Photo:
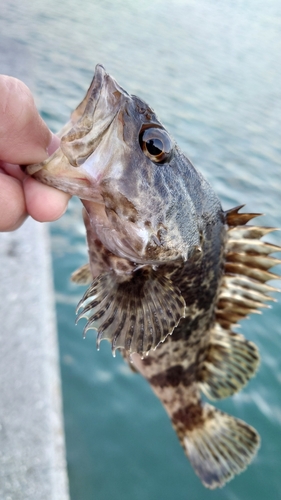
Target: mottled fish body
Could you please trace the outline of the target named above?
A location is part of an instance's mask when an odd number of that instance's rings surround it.
[[[78,305],[79,317],[87,317],[85,332],[90,328],[97,329],[97,346],[104,338],[111,342],[113,353],[119,348],[126,360],[146,378],[165,407],[182,445],[196,473],[207,488],[220,487],[249,464],[258,449],[259,437],[255,429],[244,422],[220,411],[201,400],[201,391],[210,399],[225,398],[240,390],[255,373],[259,363],[257,348],[240,334],[232,332],[233,326],[251,312],[257,312],[270,298],[267,293],[275,289],[265,283],[275,277],[268,269],[281,262],[270,256],[280,248],[260,241],[271,229],[245,224],[258,214],[239,214],[239,207],[225,213],[212,188],[182,153],[150,107],[142,100],[129,94],[98,65],[93,80],[85,98],[73,113],[70,122],[61,130],[61,147],[45,162],[27,167],[27,172],[41,181],[78,197],[82,200],[89,252],[89,263],[74,273],[73,280],[79,283],[92,283]]]

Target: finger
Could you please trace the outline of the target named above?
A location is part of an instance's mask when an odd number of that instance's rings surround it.
[[[19,166],[20,165],[9,164],[11,163],[2,162],[0,159],[0,166],[1,170],[10,176],[11,176],[22,181],[26,176],[26,175]]]
[[[50,143],[48,145],[47,150],[48,156],[50,156],[57,150],[60,145],[60,140],[56,135],[52,133],[51,135],[52,135]]]
[[[23,182],[26,204],[27,212],[36,220],[40,222],[47,222],[56,220],[63,215],[66,210],[70,195],[67,194],[54,188],[40,183],[31,177],[27,177]]]
[[[0,93],[1,97],[0,106],[0,157],[3,161],[14,164],[24,164],[37,163],[42,161],[48,157],[47,148],[51,141],[52,137],[51,133],[39,114],[37,110],[31,93],[24,83],[14,78],[2,75],[0,77]]]
[[[24,195],[21,182],[19,180],[9,176],[4,173],[0,172],[1,193],[0,202],[0,231],[11,231],[17,229],[24,221],[27,216]]]
[[[21,168],[19,165],[12,164],[10,163],[4,162],[0,160],[0,168],[5,171],[8,175],[12,176],[22,181],[27,175],[24,172],[24,167]],[[59,146],[60,144],[60,140],[56,135],[52,134],[51,135],[51,141],[47,148],[47,151],[49,156],[53,154]]]

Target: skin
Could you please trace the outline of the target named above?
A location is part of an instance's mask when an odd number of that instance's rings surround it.
[[[1,97],[0,104],[0,231],[11,231],[17,229],[29,215],[36,220],[42,222],[53,221],[62,216],[66,209],[70,196],[52,187],[44,185],[24,174],[19,165],[26,165],[43,161],[59,147],[60,141],[49,129],[38,113],[31,93],[24,83],[12,77],[0,75],[0,93]]]

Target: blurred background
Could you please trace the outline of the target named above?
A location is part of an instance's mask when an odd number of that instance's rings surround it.
[[[210,1],[206,0],[103,1],[45,0],[2,0],[0,14],[0,73],[2,56],[13,58],[20,51],[13,73],[31,85],[40,112],[52,130],[57,132],[83,97],[91,81],[96,63],[102,63],[110,74],[130,93],[140,96],[155,109],[160,119],[190,159],[216,189],[225,210],[246,202],[246,210],[267,214],[258,220],[259,224],[280,227],[281,153],[281,4],[279,0]],[[69,274],[88,260],[79,199],[73,199],[65,216],[50,226],[59,338],[68,469],[71,500],[172,499],[260,500],[280,498],[281,406],[280,394],[281,376],[281,304],[275,304],[261,316],[255,315],[242,323],[241,331],[259,346],[262,362],[258,374],[241,393],[217,406],[255,426],[261,435],[262,445],[255,462],[241,476],[237,477],[222,490],[211,492],[205,490],[186,459],[162,407],[143,378],[131,372],[119,355],[113,359],[108,343],[102,343],[100,352],[96,352],[94,331],[89,331],[86,340],[82,340],[82,323],[75,327],[75,308],[85,289],[70,283]],[[273,233],[267,240],[281,245],[280,233]]]

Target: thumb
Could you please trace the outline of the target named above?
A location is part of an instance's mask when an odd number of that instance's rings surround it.
[[[47,148],[52,138],[51,133],[37,111],[31,92],[25,84],[15,78],[3,75],[0,75],[0,94],[1,98],[0,105],[0,160],[14,164],[20,164],[39,163],[48,157]]]

